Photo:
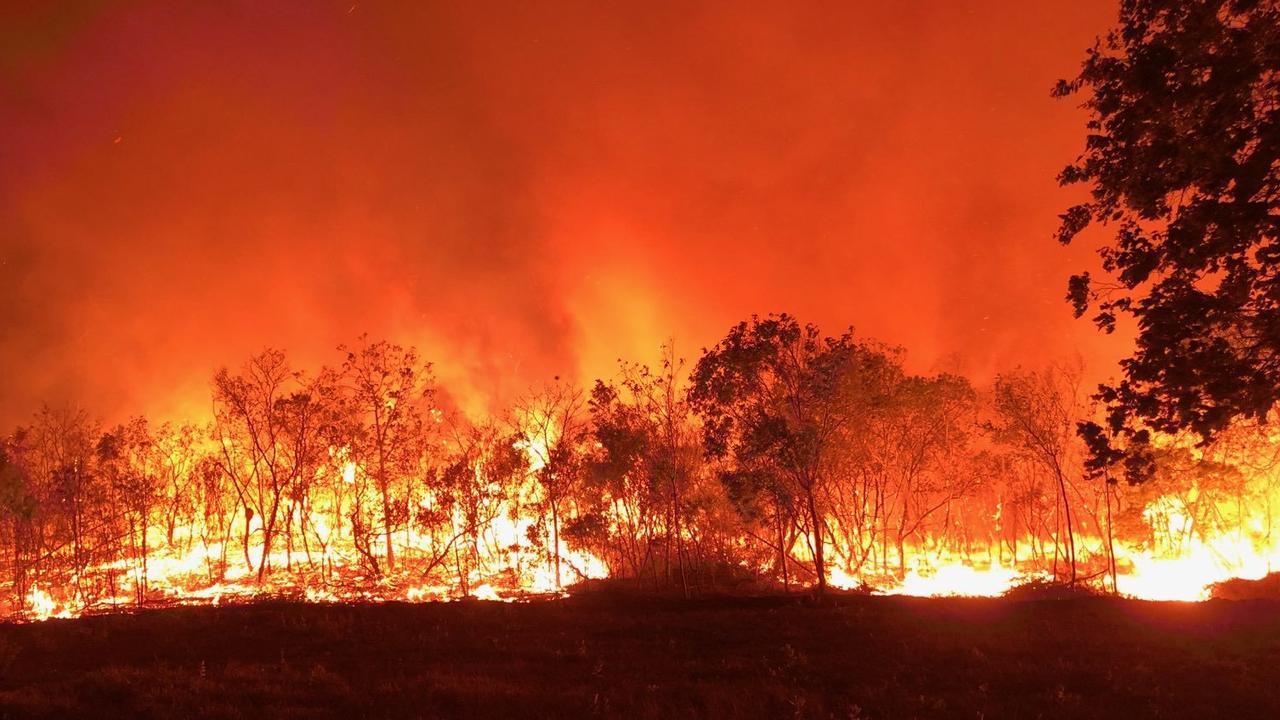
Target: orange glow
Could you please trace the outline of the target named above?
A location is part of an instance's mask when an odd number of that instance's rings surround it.
[[[49,619],[134,606],[145,574],[145,603],[217,604],[267,595],[297,597],[316,602],[403,600],[412,602],[466,597],[507,601],[565,595],[567,585],[617,575],[623,570],[561,538],[556,546],[542,506],[547,496],[538,474],[547,471],[563,432],[547,418],[538,415],[525,436],[509,442],[525,461],[512,489],[493,496],[498,504],[488,521],[474,529],[474,544],[440,545],[451,534],[468,526],[460,505],[438,531],[424,532],[411,526],[392,533],[399,569],[373,575],[363,560],[356,529],[342,514],[372,488],[345,448],[330,447],[317,479],[331,472],[335,482],[316,485],[302,511],[312,538],[311,545],[295,538],[292,551],[277,543],[266,557],[271,571],[259,579],[264,529],[262,517],[238,511],[221,531],[200,521],[177,525],[168,537],[158,514],[146,528],[150,550],[142,566],[127,558],[92,566],[54,583],[43,577],[29,584],[21,604],[9,609],[31,619]],[[1114,588],[1122,595],[1141,599],[1191,601],[1207,599],[1213,584],[1233,578],[1257,579],[1273,571],[1280,557],[1280,550],[1271,516],[1277,479],[1272,471],[1261,471],[1223,492],[1201,487],[1199,479],[1175,493],[1139,500],[1142,489],[1115,488],[1115,516],[1137,523],[1111,539],[1116,569]],[[868,588],[880,594],[922,596],[999,596],[1027,582],[1062,579],[1061,537],[1027,534],[998,540],[1008,507],[1000,506],[985,515],[989,519],[956,529],[970,541],[962,548],[930,529],[907,540],[901,560],[893,552],[877,553],[856,572],[835,563],[830,570],[830,585],[845,589]],[[1076,538],[1082,586],[1110,589],[1108,540],[1083,522]],[[616,497],[606,516],[612,530],[620,532],[643,521]],[[480,486],[488,483],[481,456],[468,470]],[[417,500],[422,512],[435,512],[439,499],[429,493]],[[799,538],[789,551],[802,564],[809,556]],[[829,537],[828,556],[842,557],[838,540]],[[1097,512],[1081,502],[1078,513]],[[683,540],[695,540],[690,528]],[[803,576],[794,582],[811,586]]]
[[[76,572],[31,561],[0,578],[9,612],[40,620],[153,603],[214,603],[274,594],[316,601],[558,597],[575,583],[610,577],[683,588],[739,571],[798,588],[814,584],[803,534],[773,540],[731,525],[727,492],[686,442],[688,497],[676,496],[669,476],[628,467],[609,479],[647,492],[643,506],[602,481],[582,493],[603,508],[592,525],[574,498],[554,498],[553,448],[568,434],[549,417],[518,418],[540,430],[509,438],[510,413],[525,390],[554,376],[579,389],[616,372],[618,357],[651,363],[664,340],[690,359],[742,317],[784,309],[832,331],[852,323],[860,334],[907,348],[909,372],[963,374],[983,389],[998,372],[1082,356],[1088,385],[1113,373],[1127,330],[1103,337],[1062,302],[1067,275],[1095,262],[1086,242],[1058,248],[1049,237],[1068,195],[1052,178],[1080,149],[1081,113],[1048,96],[1115,14],[1113,0],[974,6],[951,2],[838,4],[824,12],[785,2],[772,8],[522,3],[496,11],[469,3],[232,3],[236,11],[150,0],[131,3],[42,3],[0,12],[0,132],[7,143],[0,178],[0,428],[5,434],[42,405],[87,407],[109,427],[140,411],[155,422],[192,421],[213,489],[201,488],[190,466],[169,473],[185,480],[143,497],[97,557],[75,547]],[[268,457],[269,473],[209,433],[209,374],[266,347],[288,347],[297,367],[321,367],[337,344],[363,332],[423,350],[439,392],[424,404],[425,446],[396,494],[355,440],[317,440],[318,455],[272,496],[262,489],[296,448],[280,438],[252,451]],[[1080,584],[1153,600],[1204,600],[1215,582],[1268,575],[1280,561],[1275,472],[1246,468],[1234,496],[1189,480],[1155,497],[1086,480],[1073,469]],[[1012,494],[962,496],[908,534],[905,501],[894,548],[887,513],[858,528],[831,513],[831,585],[893,594],[997,596],[1027,581],[1062,579],[1066,540],[1052,487],[1020,488],[1039,514],[1019,527]],[[445,436],[446,420],[503,427],[472,457]],[[513,447],[525,464],[509,479],[485,467]],[[873,500],[850,492],[846,506],[864,514]],[[62,508],[50,480],[37,499]],[[450,469],[468,482],[429,484]],[[388,396],[380,411],[415,401]],[[581,458],[602,449],[577,439]],[[683,577],[693,551],[704,563]],[[177,508],[164,518],[157,497]]]
[[[224,11],[152,0],[124,5],[37,3],[0,10],[0,62],[11,102],[0,103],[0,131],[10,152],[0,167],[0,310],[8,330],[0,347],[0,428],[23,422],[40,403],[82,402],[111,421],[141,410],[158,419],[198,418],[207,412],[207,370],[275,345],[309,366],[361,331],[421,348],[458,404],[471,413],[500,407],[553,374],[586,382],[612,372],[617,357],[647,359],[670,336],[687,356],[751,313],[787,309],[831,329],[852,322],[860,332],[909,348],[918,368],[959,365],[976,375],[1082,352],[1100,375],[1119,346],[1073,320],[1062,298],[1066,276],[1092,262],[1087,247],[1060,249],[1047,239],[1067,198],[1052,178],[1079,150],[1081,115],[1047,94],[1115,15],[1112,1],[971,7],[935,0],[905,10],[894,5],[651,8],[442,5],[427,3],[296,4],[275,9],[244,2]]]

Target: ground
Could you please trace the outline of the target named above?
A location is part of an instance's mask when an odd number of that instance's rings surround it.
[[[1249,718],[1280,717],[1280,603],[1273,601],[1213,601],[1201,604],[1162,604],[1099,598],[1018,601],[1003,599],[916,599],[856,596],[825,601],[771,597],[676,601],[597,595],[536,603],[313,605],[276,602],[234,606],[153,610],[140,613],[0,626],[0,717],[365,718],[691,717],[940,718]]]

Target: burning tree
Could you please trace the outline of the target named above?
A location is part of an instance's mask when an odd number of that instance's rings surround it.
[[[1085,481],[1085,446],[1073,428],[1087,415],[1076,391],[1077,374],[1055,370],[1002,374],[988,394],[958,376],[905,373],[900,352],[847,334],[833,338],[782,314],[741,323],[702,357],[687,380],[669,347],[658,369],[623,362],[615,379],[597,382],[591,393],[560,379],[529,395],[512,409],[476,418],[439,410],[427,368],[412,349],[363,341],[340,368],[305,375],[271,349],[213,378],[214,420],[208,427],[158,427],[139,417],[104,431],[81,410],[47,410],[0,442],[0,542],[15,606],[43,616],[164,596],[207,599],[231,593],[301,592],[308,597],[429,597],[444,593],[492,598],[504,591],[558,592],[568,581],[607,574],[694,594],[711,583],[781,579],[784,588],[873,585],[917,593],[1002,591],[1021,573],[1051,572],[1069,582],[1095,582],[1105,561],[1116,589],[1158,598],[1193,598],[1210,583],[1239,573],[1265,573],[1279,549],[1272,514],[1278,477],[1273,429],[1236,425],[1207,448],[1181,436],[1162,436],[1155,446],[1152,482],[1127,489]]]
[[[715,347],[705,352],[695,367],[689,398],[703,422],[707,454],[727,460],[738,477],[756,478],[771,494],[779,523],[788,515],[806,537],[819,593],[827,589],[826,548],[826,499],[840,437],[859,419],[859,410],[890,357],[880,348],[855,341],[851,331],[839,337],[823,337],[815,326],[801,324],[788,314],[753,319],[735,326]],[[785,544],[779,550],[785,557],[790,547]]]
[[[874,464],[888,475],[886,488],[881,491],[881,508],[886,517],[884,540],[893,542],[896,548],[899,575],[907,572],[906,547],[908,541],[926,527],[931,518],[971,491],[980,480],[972,463],[966,462],[970,455],[969,443],[976,426],[976,395],[967,380],[953,375],[941,375],[936,377],[907,376],[895,380],[869,424],[870,447],[866,451],[874,460]]]
[[[113,538],[109,520],[119,510],[110,505],[108,492],[96,472],[94,447],[99,428],[84,410],[65,407],[54,410],[45,407],[38,415],[31,431],[30,476],[39,507],[35,525],[37,553],[34,559],[35,575],[38,580],[47,571],[56,578],[69,576],[76,595],[84,601],[91,601],[100,595],[101,588],[95,587],[91,568],[105,560],[113,559],[111,550]]]
[[[281,514],[281,507],[293,480],[286,453],[286,426],[282,411],[291,385],[299,381],[300,374],[291,370],[282,351],[267,350],[248,361],[237,375],[221,369],[214,377],[215,424],[214,433],[221,455],[222,470],[232,482],[244,516],[242,545],[246,566],[255,567],[250,551],[251,537],[257,532],[261,537],[261,552],[256,565],[258,582],[261,583],[270,565],[272,548]]]
[[[21,609],[26,601],[31,579],[29,565],[33,556],[38,552],[36,526],[36,517],[39,501],[33,492],[32,480],[22,458],[26,451],[26,433],[19,431],[0,445],[0,538],[7,555],[8,577],[13,593],[13,605]]]
[[[395,569],[394,532],[410,524],[411,481],[419,475],[424,446],[423,405],[429,405],[434,391],[429,365],[419,360],[416,350],[381,341],[372,343],[362,337],[358,347],[339,349],[347,354],[341,372],[344,391],[347,448],[359,478],[372,480],[377,506],[375,513],[365,506],[363,493],[356,493],[352,521],[362,554],[376,574],[380,572],[371,541],[374,536],[381,534],[387,572]]]
[[[511,537],[497,538],[490,531],[494,523],[504,517],[512,527],[522,514],[518,499],[520,486],[529,475],[529,458],[521,447],[521,438],[512,434],[503,423],[492,421],[472,423],[455,412],[448,422],[449,434],[447,444],[451,451],[440,474],[441,503],[450,509],[450,537],[436,560],[428,564],[428,570],[453,552],[459,586],[464,595],[470,595],[472,575],[490,574],[494,569],[487,566],[487,561],[494,559],[504,560],[518,546]]]
[[[149,536],[153,523],[153,515],[160,504],[163,488],[161,473],[162,464],[155,441],[145,418],[138,417],[103,434],[97,442],[98,462],[111,498],[111,505],[115,508],[122,523],[126,555],[132,570],[136,604],[142,605],[146,597],[148,585],[148,560],[151,554]]]
[[[329,449],[333,444],[340,421],[336,379],[333,372],[326,369],[316,379],[308,381],[300,376],[298,390],[278,400],[275,409],[280,425],[281,454],[287,480],[284,497],[288,504],[284,514],[284,527],[287,569],[292,569],[296,544],[301,543],[308,567],[314,567],[313,539],[320,540],[315,526],[313,490],[317,480],[329,466]]]
[[[687,596],[690,584],[686,530],[694,523],[686,501],[701,470],[700,441],[681,382],[684,362],[676,358],[670,344],[662,348],[662,363],[656,371],[642,364],[621,363],[619,377],[613,382],[596,381],[590,401],[596,448],[588,463],[587,480],[598,490],[595,511],[578,519],[575,529],[582,534],[592,531],[603,537],[598,542],[611,541],[634,578],[650,567],[655,583],[659,582],[659,563],[664,583],[671,585],[677,573],[682,590]],[[654,558],[655,543],[660,557]]]
[[[1078,519],[1072,512],[1073,495],[1077,493],[1071,478],[1082,472],[1076,452],[1075,429],[1082,416],[1078,391],[1078,374],[1057,367],[1037,372],[1019,372],[999,376],[995,386],[996,421],[989,426],[999,439],[1017,449],[1049,475],[1056,490],[1054,540],[1054,576],[1058,577],[1060,549],[1064,549],[1069,583],[1074,584],[1078,577],[1078,561],[1076,544]],[[1060,540],[1065,526],[1065,543]]]
[[[158,428],[154,438],[159,459],[162,488],[160,494],[162,505],[164,535],[170,550],[189,549],[193,538],[189,532],[185,538],[178,539],[177,534],[178,528],[190,529],[196,522],[196,515],[199,509],[198,494],[195,484],[195,470],[201,438],[200,428],[190,422],[177,427],[166,422]]]
[[[536,501],[545,528],[549,522],[548,560],[553,569],[555,587],[563,586],[562,569],[561,527],[572,504],[581,479],[584,448],[590,430],[586,394],[579,388],[557,377],[540,391],[518,403],[515,413],[515,431],[521,439],[520,445],[528,455],[530,471],[541,491]]]

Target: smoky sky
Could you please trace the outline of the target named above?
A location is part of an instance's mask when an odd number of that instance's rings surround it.
[[[1048,97],[1054,80],[1074,74],[1087,47],[1115,20],[1112,2],[554,3],[144,2],[26,3],[0,12],[0,419],[18,423],[43,402],[77,402],[108,418],[139,410],[167,416],[206,410],[211,372],[267,346],[285,348],[303,368],[337,360],[334,347],[363,333],[417,346],[443,381],[476,408],[499,402],[554,374],[584,380],[611,372],[616,358],[651,359],[668,338],[689,358],[749,314],[788,310],[834,331],[845,326],[906,348],[913,368],[955,367],[978,375],[1076,354],[1105,367],[1111,348],[1063,302],[1066,276],[1090,262],[1087,248],[1060,249],[1051,239],[1057,215],[1075,197],[1053,178],[1082,149],[1084,116],[1073,104]]]

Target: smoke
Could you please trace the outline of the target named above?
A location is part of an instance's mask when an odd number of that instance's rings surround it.
[[[1072,321],[1062,297],[1066,275],[1088,261],[1083,251],[1057,249],[1050,239],[1056,213],[1069,202],[1052,177],[1080,148],[1082,119],[1071,107],[1047,97],[1052,80],[1072,73],[1093,37],[1113,20],[1112,3],[963,8],[944,2],[749,11],[741,4],[498,4],[186,3],[52,4],[0,20],[0,422],[19,423],[43,401],[76,401],[109,418],[140,410],[168,416],[205,411],[210,373],[268,345],[286,348],[301,367],[337,360],[333,347],[364,332],[417,346],[473,410],[501,402],[554,374],[586,379],[611,372],[615,357],[646,359],[668,338],[689,358],[750,312],[791,311],[834,330],[844,325],[906,347],[921,368],[952,361],[978,373],[1071,352],[1105,354],[1090,329]]]

